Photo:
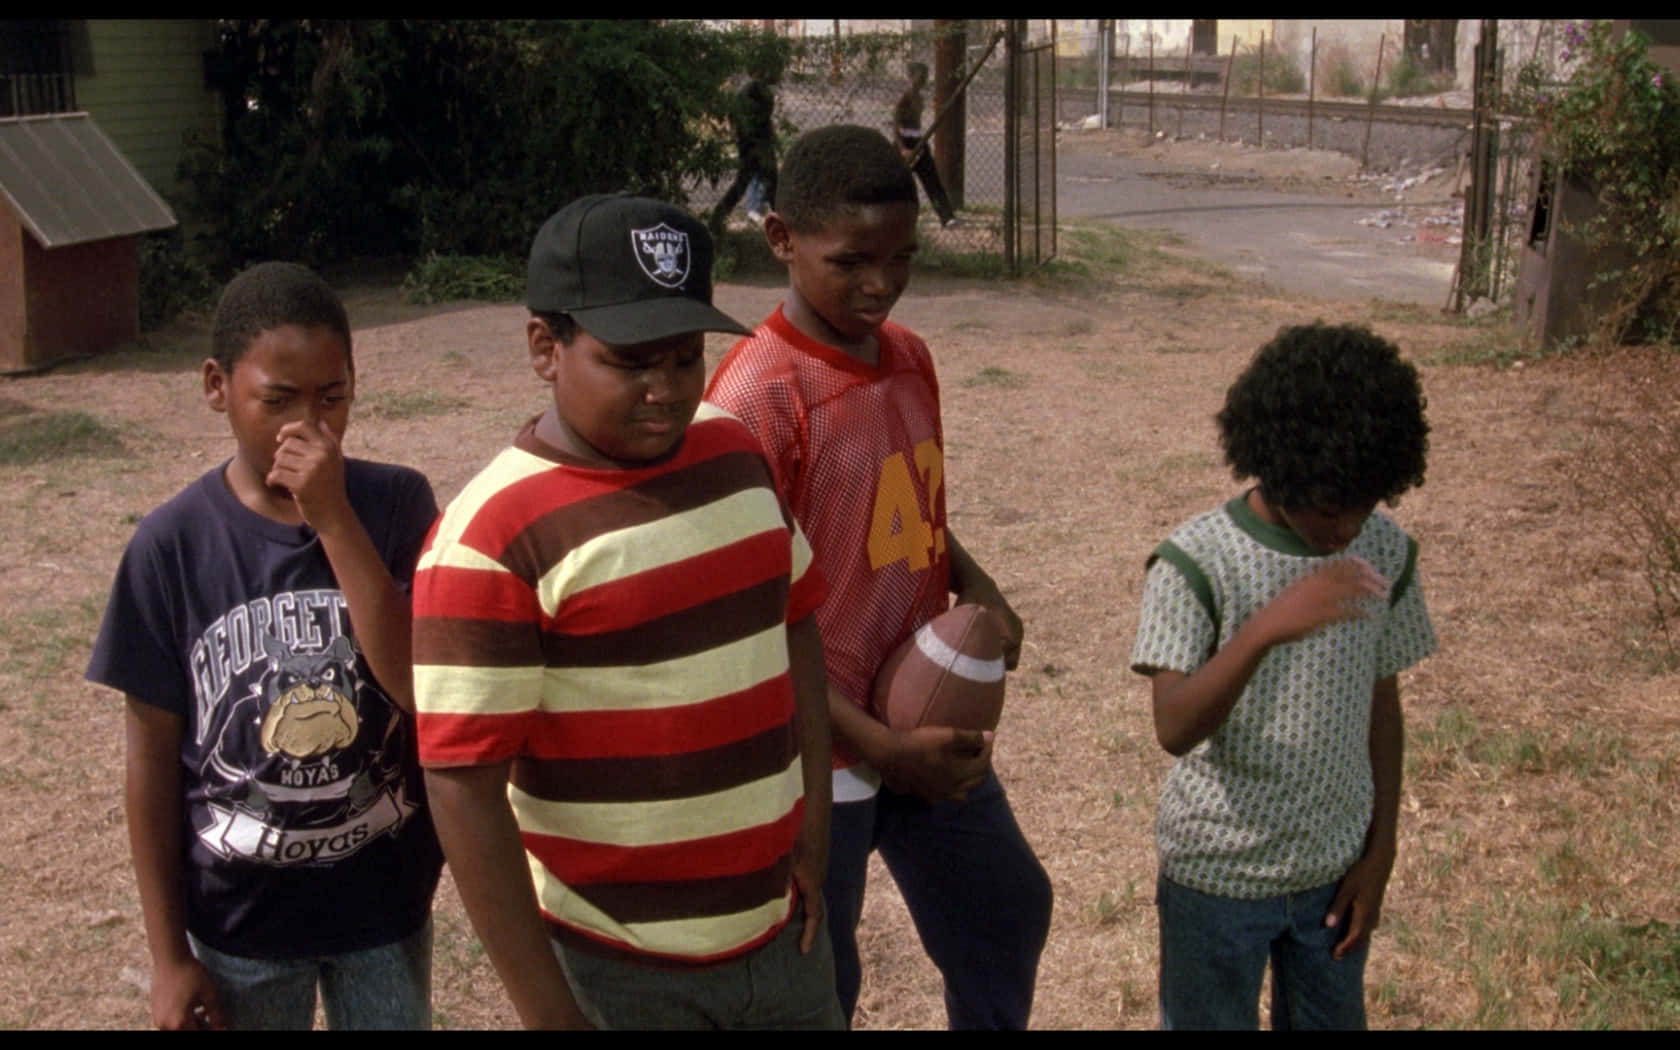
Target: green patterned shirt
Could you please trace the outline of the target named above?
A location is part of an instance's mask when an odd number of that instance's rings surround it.
[[[1362,853],[1374,797],[1368,735],[1373,686],[1431,654],[1438,646],[1415,573],[1416,543],[1383,513],[1373,513],[1346,552],[1324,556],[1309,549],[1293,531],[1264,521],[1240,497],[1183,525],[1151,556],[1131,668],[1140,673],[1168,670],[1192,674],[1233,637],[1238,627],[1290,584],[1336,558],[1356,554],[1371,563],[1392,585],[1388,600],[1372,599],[1371,615],[1268,650],[1224,724],[1175,763],[1163,787],[1157,823],[1157,842],[1161,872],[1168,880],[1201,892],[1240,899],[1257,899],[1318,887],[1336,881]]]

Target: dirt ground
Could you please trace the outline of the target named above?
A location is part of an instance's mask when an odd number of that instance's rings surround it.
[[[952,527],[1004,588],[1028,627],[998,738],[996,764],[1057,895],[1032,1024],[1047,1029],[1155,1027],[1154,810],[1168,756],[1155,744],[1144,682],[1127,671],[1146,553],[1180,521],[1240,491],[1222,465],[1211,416],[1254,348],[1281,325],[1318,319],[1367,323],[1421,366],[1432,428],[1428,481],[1391,513],[1422,542],[1420,573],[1443,650],[1402,679],[1409,749],[1398,865],[1367,977],[1373,1027],[1574,1027],[1592,1023],[1616,979],[1601,956],[1571,955],[1566,934],[1674,924],[1676,675],[1652,658],[1637,557],[1613,539],[1614,508],[1580,503],[1565,478],[1596,421],[1630,403],[1625,362],[1544,360],[1509,368],[1473,363],[1513,342],[1494,321],[1470,326],[1425,309],[1378,301],[1350,304],[1261,293],[1167,248],[1085,276],[1065,267],[1017,284],[918,276],[894,316],[926,336],[941,368]],[[123,826],[121,703],[80,678],[116,562],[137,518],[229,455],[225,421],[204,407],[196,372],[207,342],[201,318],[150,336],[148,349],[0,383],[2,447],[51,418],[79,412],[96,421],[45,451],[7,452],[0,469],[0,897],[0,1027],[145,1028],[147,957]],[[349,287],[360,395],[347,442],[351,454],[418,466],[445,501],[541,406],[542,391],[523,363],[521,307],[466,304],[413,308],[390,286]],[[879,863],[861,931],[865,973],[859,1028],[941,1028],[941,988]],[[508,1027],[515,1019],[446,878],[437,898],[436,1019],[440,1028]],[[755,321],[781,298],[774,276],[746,276],[718,287],[720,306]],[[1608,1024],[1659,1024],[1670,1016],[1638,1001]]]

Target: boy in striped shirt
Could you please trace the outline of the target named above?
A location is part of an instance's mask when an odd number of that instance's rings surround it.
[[[621,195],[580,198],[550,218],[534,239],[528,273],[529,355],[553,399],[447,508],[422,555],[415,582],[415,668],[420,750],[440,838],[467,911],[526,1026],[842,1028],[828,936],[819,936],[828,847],[830,750],[821,641],[812,613],[827,589],[804,538],[780,501],[756,438],[732,416],[702,402],[704,331],[747,331],[711,306],[711,240],[700,222],[666,203]]]

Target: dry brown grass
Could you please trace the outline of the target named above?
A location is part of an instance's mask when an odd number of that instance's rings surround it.
[[[1638,557],[1614,537],[1613,508],[1572,499],[1567,470],[1604,406],[1630,405],[1619,359],[1528,363],[1519,369],[1444,363],[1507,337],[1392,304],[1343,305],[1278,298],[1158,259],[1145,276],[1055,276],[1018,284],[918,279],[896,316],[927,336],[941,365],[953,527],[1006,588],[1029,629],[999,736],[996,762],[1057,894],[1033,1024],[1046,1028],[1147,1028],[1156,1025],[1152,812],[1168,759],[1153,742],[1144,684],[1126,671],[1146,553],[1176,523],[1236,490],[1221,465],[1211,418],[1229,381],[1278,325],[1318,318],[1369,322],[1421,364],[1433,427],[1429,480],[1394,513],[1422,541],[1422,578],[1444,649],[1402,680],[1409,748],[1399,863],[1368,975],[1373,1025],[1405,1028],[1675,1025],[1674,896],[1680,827],[1675,818],[1676,678],[1653,661]],[[0,1027],[143,1027],[147,962],[120,809],[121,705],[80,678],[109,579],[135,519],[228,454],[225,427],[196,392],[203,327],[186,324],[155,339],[156,349],[0,384],[0,443],[54,413],[85,413],[106,426],[71,455],[0,462],[5,500],[0,538],[0,900]],[[540,406],[541,390],[524,368],[519,307],[408,308],[377,288],[350,295],[364,408],[348,435],[352,454],[421,466],[445,500]],[[866,968],[859,1027],[940,1027],[940,987],[879,864],[861,933]],[[435,1002],[441,1027],[505,1027],[515,1020],[446,880],[439,894]],[[743,319],[765,315],[781,294],[769,280],[722,285],[719,303]]]

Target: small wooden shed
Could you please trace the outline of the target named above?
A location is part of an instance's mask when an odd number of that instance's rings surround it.
[[[101,353],[136,339],[139,325],[139,236],[176,226],[175,214],[84,111],[0,119],[0,373],[32,370],[57,361]]]

